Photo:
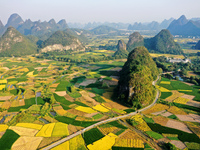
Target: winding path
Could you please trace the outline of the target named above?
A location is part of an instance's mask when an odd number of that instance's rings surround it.
[[[109,122],[114,121],[125,118],[131,116],[135,115],[139,112],[141,112],[152,107],[157,101],[159,96],[159,92],[157,89],[157,92],[154,102],[150,105],[146,107],[136,111],[137,112],[134,112],[124,115],[116,117],[101,121],[85,128],[75,133],[68,136],[67,137],[60,140],[44,148],[43,149],[43,150],[47,150],[52,149],[52,148],[57,146],[79,135],[80,134],[84,133],[86,131],[102,124],[108,123]],[[151,83],[155,86],[155,83],[158,81],[159,77],[159,75],[156,80]]]

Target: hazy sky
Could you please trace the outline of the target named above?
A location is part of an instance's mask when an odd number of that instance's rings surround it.
[[[200,17],[200,0],[0,0],[0,20],[5,24],[12,13],[17,13],[21,16],[23,20],[29,19],[29,18],[33,21],[39,20],[44,21],[44,20],[48,21],[53,17],[57,22],[62,19],[66,19],[67,22],[79,22],[83,23],[92,22],[106,22],[104,21],[113,22],[122,22],[127,23],[156,21],[160,22],[165,19],[168,19],[172,17],[176,19],[184,14],[187,18]]]

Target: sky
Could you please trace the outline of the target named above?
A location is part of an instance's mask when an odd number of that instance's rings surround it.
[[[30,19],[33,21],[41,20],[42,21],[48,21],[53,18],[57,22],[62,19],[66,19],[67,22],[78,22],[82,23],[95,22],[121,22],[125,23],[144,22],[158,21],[159,23],[165,19],[169,19],[172,17],[176,19],[184,14],[188,19],[193,18],[200,17],[200,10],[199,8],[200,4],[200,0],[0,0],[0,19],[4,25],[8,22],[7,21],[11,14],[16,13],[20,15],[23,20]]]

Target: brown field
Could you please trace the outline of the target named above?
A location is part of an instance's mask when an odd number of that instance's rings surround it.
[[[141,139],[142,141],[142,137],[140,137],[140,134],[139,136],[136,132],[129,130],[131,129],[127,129],[126,131],[119,135],[120,138],[129,139]]]
[[[66,95],[66,91],[60,91],[58,92],[54,92],[58,95],[61,96],[65,96]]]
[[[2,106],[2,108],[8,109],[11,105],[12,104],[8,101],[5,101]]]
[[[165,110],[169,108],[169,106],[162,104],[157,104],[155,105],[149,109],[148,109],[144,111],[143,110],[143,114],[150,114],[155,112],[159,112]]]
[[[24,99],[20,99],[22,100],[19,100],[19,106],[24,106],[25,104],[25,103]]]
[[[67,111],[63,109],[54,110],[57,111],[55,112],[62,116],[66,114],[67,112]]]
[[[192,131],[200,138],[200,127],[189,122],[187,122],[187,124]]]
[[[186,147],[186,146],[183,142],[175,140],[173,140],[169,143],[171,143],[177,147],[177,148],[181,149],[185,149]]]
[[[65,99],[71,102],[74,102],[74,98],[73,98],[67,94],[63,97],[65,97]]]
[[[167,123],[169,119],[162,116],[157,116],[153,117],[154,122],[163,126],[165,126]]]
[[[186,115],[188,114],[179,108],[175,106],[170,106],[170,108],[166,111],[168,111],[174,114],[185,115]]]
[[[113,92],[105,92],[107,93],[103,93],[103,96],[108,99],[111,99]]]
[[[40,149],[48,145],[50,145],[50,144],[55,142],[61,139],[61,137],[44,137],[40,144],[39,143],[38,149]]]
[[[82,116],[86,115],[87,113],[74,109],[70,109],[66,111],[68,112],[75,115]]]
[[[87,92],[83,90],[84,91],[80,91],[80,93],[84,99],[84,100],[89,102],[93,104],[91,105],[98,105],[100,103],[96,102],[93,98],[91,98]]]
[[[99,114],[99,112],[95,112],[97,113],[85,114],[84,117],[92,117],[97,114]]]
[[[82,85],[83,86],[87,86],[88,85],[96,82],[96,79],[87,79],[78,85],[81,86]]]
[[[44,116],[43,118],[52,123],[54,123],[59,122],[57,120],[49,116]]]
[[[111,102],[107,103],[104,103],[105,106],[111,108],[115,108],[121,110],[128,109],[128,107],[122,105],[116,102]]]
[[[188,95],[186,94],[180,97],[188,99],[192,100],[195,96],[191,95]]]
[[[107,83],[109,85],[118,85],[118,80],[113,78],[112,80],[104,80],[103,83]]]
[[[57,87],[59,83],[55,83],[49,86],[51,87],[54,88],[52,87],[56,88]]]
[[[36,134],[39,130],[27,128],[15,126],[11,126],[8,128],[14,131],[21,136],[35,136]]]
[[[178,120],[191,122],[196,122],[194,119],[194,118],[189,115],[175,115],[180,119]]]
[[[68,128],[69,134],[71,134],[78,131],[79,130],[75,127],[77,126],[74,126],[70,124],[69,123]]]
[[[162,116],[167,117],[173,115],[173,114],[167,111],[166,112],[161,114]]]
[[[88,92],[89,96],[91,97],[95,97],[96,95],[94,93]]]
[[[195,107],[200,108],[200,102],[195,101],[191,100],[189,101],[185,104],[191,106]]]
[[[192,133],[184,123],[170,119],[167,123],[166,126],[167,127],[177,129],[188,133]]]
[[[119,128],[115,127],[101,127],[103,128],[99,128],[101,132],[105,135],[109,134],[109,133],[113,132]]]
[[[166,110],[162,110],[162,111],[151,113],[151,114],[155,115],[159,115],[166,112]]]
[[[0,101],[5,100],[9,100],[12,96],[0,96]]]
[[[189,71],[187,72],[189,76],[198,76],[198,74],[195,74],[193,71]]]
[[[13,144],[11,149],[14,150],[36,150],[41,142],[43,138],[44,137],[33,137],[21,136],[23,137],[19,137],[15,143]]]

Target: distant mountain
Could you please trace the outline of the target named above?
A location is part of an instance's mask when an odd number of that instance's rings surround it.
[[[88,30],[91,30],[99,26],[103,25],[111,27],[117,29],[127,29],[129,24],[127,23],[120,23],[122,22],[116,23],[105,22],[103,23],[99,22],[95,22],[91,23],[91,22],[85,24],[79,23],[73,23],[69,22],[68,24],[70,28],[76,28]]]
[[[31,54],[33,54],[37,52],[37,48],[36,44],[33,43],[19,32],[14,28],[12,27],[8,27],[6,31],[0,39],[0,56],[21,56]]]
[[[9,18],[7,23],[5,27],[13,26],[15,28],[21,33],[25,35],[32,35],[36,36],[40,39],[42,40],[46,40],[50,35],[56,31],[60,30],[64,30],[68,28],[68,26],[65,20],[63,19],[56,23],[54,19],[49,20],[48,22],[44,21],[44,22],[39,21],[35,21],[33,22],[29,19],[24,22],[21,17],[17,14],[12,14]],[[0,23],[0,34],[0,36],[3,31],[1,31],[1,30],[5,30],[3,29],[2,28]]]
[[[183,54],[183,52],[179,44],[175,42],[174,41],[173,37],[167,29],[164,29],[160,31],[155,37],[147,39],[145,39],[145,47],[151,52],[163,53],[172,54]]]
[[[143,45],[142,47],[138,47],[131,51],[128,56],[127,60],[124,65],[120,73],[120,77],[117,88],[116,93],[118,99],[124,102],[128,103],[132,106],[138,109],[142,107],[151,103],[155,97],[156,93],[156,91],[152,84],[152,82],[156,79],[158,74],[158,70],[156,64],[153,60],[148,51]]]
[[[194,47],[196,49],[200,50],[200,39],[198,42]]]
[[[120,31],[114,28],[108,26],[102,25],[100,26],[99,26],[91,30],[90,30],[93,34],[98,35],[114,35],[112,36],[117,35],[121,35],[122,33],[122,31]]]
[[[160,31],[162,29],[166,29],[169,25],[174,19],[172,18],[168,19],[170,20],[166,20],[166,19],[160,23],[159,23],[155,21],[153,21],[149,23],[137,23],[137,22],[132,25],[130,25],[128,26],[128,30],[153,30]]]
[[[188,20],[183,14],[179,19],[175,20],[169,25],[168,29],[171,33],[171,34],[175,35],[186,36],[200,36],[200,22],[199,20],[195,21],[194,22],[194,18],[193,20]]]
[[[20,16],[17,14],[15,13],[11,15],[8,20],[7,24],[4,26],[7,27],[11,26],[15,28],[16,28],[22,24],[24,23],[24,22]]]
[[[56,31],[55,33],[51,35],[48,39],[43,42],[41,47],[41,52],[54,51],[58,50],[59,51],[68,50],[81,51],[85,50],[84,46],[81,43],[77,38],[65,32],[61,31]]]
[[[126,45],[124,41],[123,40],[119,40],[118,43],[117,47],[117,51],[114,53],[113,57],[120,58],[127,58],[128,54],[128,51],[126,49]]]
[[[139,32],[135,32],[133,33],[129,36],[129,40],[127,44],[127,49],[129,52],[133,50],[135,48],[139,46],[144,46],[144,39],[140,34]]]
[[[6,30],[6,28],[0,20],[0,38]]]

